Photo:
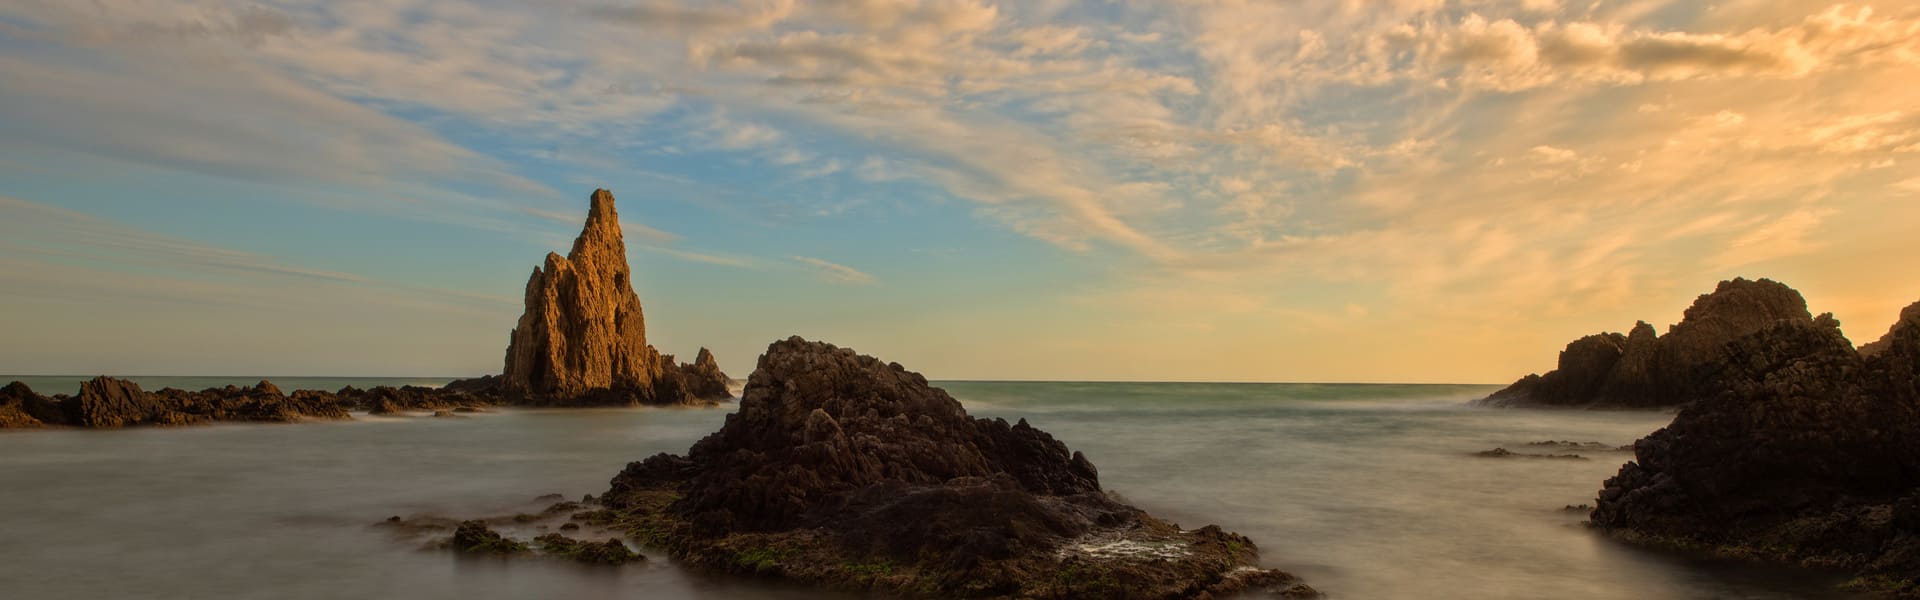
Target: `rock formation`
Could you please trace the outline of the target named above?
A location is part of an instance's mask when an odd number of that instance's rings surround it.
[[[1311,591],[1285,573],[1257,568],[1253,542],[1214,526],[1188,531],[1115,500],[1101,489],[1095,468],[1085,457],[1029,424],[972,418],[952,397],[901,366],[797,337],[772,343],[748,382],[738,410],[721,429],[696,443],[684,457],[662,454],[629,465],[610,484],[598,522],[623,528],[637,539],[664,549],[684,564],[704,570],[783,577],[821,587],[908,596],[1054,598],[1083,597],[1179,598],[1231,593],[1251,587],[1281,587],[1300,595]]]
[[[1714,292],[1700,296],[1666,335],[1656,335],[1653,326],[1641,321],[1626,335],[1608,332],[1578,339],[1563,349],[1556,369],[1543,375],[1529,375],[1483,400],[1484,404],[1496,406],[1530,406],[1652,408],[1671,406],[1692,400],[1713,384],[1702,380],[1702,370],[1716,360],[1722,347],[1733,340],[1767,328],[1782,320],[1811,323],[1815,320],[1799,292],[1769,279],[1749,280],[1738,278],[1720,283]],[[1818,318],[1831,320],[1830,314]]]
[[[731,398],[731,392],[729,388],[730,380],[720,368],[711,352],[703,347],[699,351],[694,362],[681,364],[679,368],[683,374],[686,392],[698,398],[709,399]]]
[[[1896,322],[1883,337],[1876,341],[1859,347],[1859,353],[1864,357],[1871,357],[1887,349],[1891,344],[1896,332],[1904,326],[1920,326],[1920,302],[1915,302],[1901,311]]]
[[[717,397],[692,394],[682,369],[647,343],[641,305],[633,288],[622,233],[612,194],[604,189],[593,192],[587,221],[567,257],[549,252],[543,267],[536,267],[526,286],[524,312],[510,336],[501,383],[510,401],[539,405],[708,404]]]
[[[1593,525],[1626,540],[1663,546],[1710,550],[1725,555],[1851,569],[1860,575],[1849,586],[1902,598],[1920,598],[1920,471],[1920,335],[1920,322],[1902,317],[1877,351],[1863,358],[1830,320],[1785,320],[1723,346],[1707,377],[1718,389],[1680,410],[1673,423],[1636,443],[1636,458],[1605,483],[1591,516]]]
[[[134,382],[102,376],[84,383],[77,396],[42,397],[19,381],[0,388],[0,429],[65,425],[92,428],[113,428],[143,425],[187,425],[216,422],[288,422],[351,419],[350,411],[361,410],[378,415],[413,411],[472,410],[500,404],[503,400],[497,391],[472,385],[429,388],[412,386],[359,389],[348,386],[336,392],[300,390],[287,394],[267,380],[250,387],[230,386],[193,391],[169,388],[152,392],[144,391]]]

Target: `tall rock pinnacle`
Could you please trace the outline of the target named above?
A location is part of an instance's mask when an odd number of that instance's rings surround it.
[[[509,397],[532,404],[679,404],[699,401],[686,387],[681,369],[647,343],[641,303],[633,287],[618,215],[611,192],[601,188],[593,193],[588,217],[568,256],[548,253],[544,266],[535,269],[526,286],[525,311],[512,332],[504,363],[503,386]]]

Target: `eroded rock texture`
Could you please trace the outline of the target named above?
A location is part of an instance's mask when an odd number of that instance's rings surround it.
[[[567,256],[549,253],[543,266],[535,269],[526,286],[525,311],[510,336],[501,383],[511,401],[539,405],[704,404],[716,398],[692,392],[682,369],[647,343],[641,304],[633,288],[621,229],[612,194],[605,189],[594,191],[586,224]],[[718,398],[727,397],[723,388]]]
[[[684,457],[664,454],[628,465],[601,500],[609,509],[602,518],[698,569],[779,576],[824,587],[914,596],[1054,598],[1203,598],[1253,587],[1279,587],[1300,594],[1310,591],[1285,573],[1257,568],[1253,542],[1214,526],[1188,531],[1121,503],[1102,491],[1094,465],[1048,434],[1023,422],[971,418],[955,399],[905,368],[834,346],[795,338],[772,343],[748,382],[738,409],[720,430],[697,442]]]
[[[1605,484],[1591,517],[1594,525],[1629,540],[1666,546],[1704,549],[1736,556],[1854,569],[1861,575],[1850,586],[1903,598],[1920,598],[1920,455],[1920,325],[1903,315],[1877,352],[1863,358],[1830,320],[1781,322],[1725,345],[1710,371],[1717,390],[1680,410],[1673,423],[1636,443],[1636,458]]]
[[[1629,334],[1605,333],[1580,338],[1563,349],[1556,369],[1543,375],[1530,375],[1484,399],[1483,403],[1496,406],[1533,406],[1651,408],[1672,406],[1688,402],[1716,388],[1707,372],[1727,343],[1785,321],[1812,323],[1816,319],[1809,312],[1803,296],[1785,285],[1768,279],[1749,280],[1738,278],[1720,283],[1714,292],[1700,296],[1666,335],[1657,335],[1651,325],[1639,321]]]

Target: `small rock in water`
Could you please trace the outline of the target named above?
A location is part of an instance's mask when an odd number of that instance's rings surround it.
[[[610,539],[599,542],[590,542],[573,539],[557,533],[543,535],[535,538],[542,552],[551,556],[571,559],[577,562],[592,564],[615,565],[646,561],[644,556],[633,552],[617,539]]]
[[[1491,458],[1529,458],[1552,459],[1583,460],[1588,460],[1579,454],[1537,454],[1512,452],[1502,447],[1498,447],[1493,449],[1474,453],[1475,456]]]
[[[460,523],[451,540],[452,549],[462,554],[507,555],[524,553],[530,551],[526,544],[507,538],[488,528],[483,521],[469,520]]]

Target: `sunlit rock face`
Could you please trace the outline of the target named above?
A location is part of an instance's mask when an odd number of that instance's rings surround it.
[[[1651,325],[1639,321],[1629,334],[1603,333],[1575,340],[1561,353],[1556,370],[1540,375],[1529,375],[1483,400],[1484,404],[1499,406],[1526,406],[1654,408],[1684,404],[1714,390],[1707,373],[1726,344],[1784,321],[1808,324],[1815,322],[1802,295],[1786,285],[1767,279],[1750,280],[1738,278],[1720,283],[1713,292],[1698,297],[1666,335],[1657,335]]]
[[[544,265],[535,269],[526,286],[524,311],[510,337],[501,382],[505,393],[514,402],[539,405],[657,404],[704,404],[717,397],[710,385],[689,390],[684,370],[647,343],[641,303],[634,289],[613,194],[603,189],[594,191],[587,220],[567,257],[549,252]],[[717,398],[726,397],[723,384]]]

